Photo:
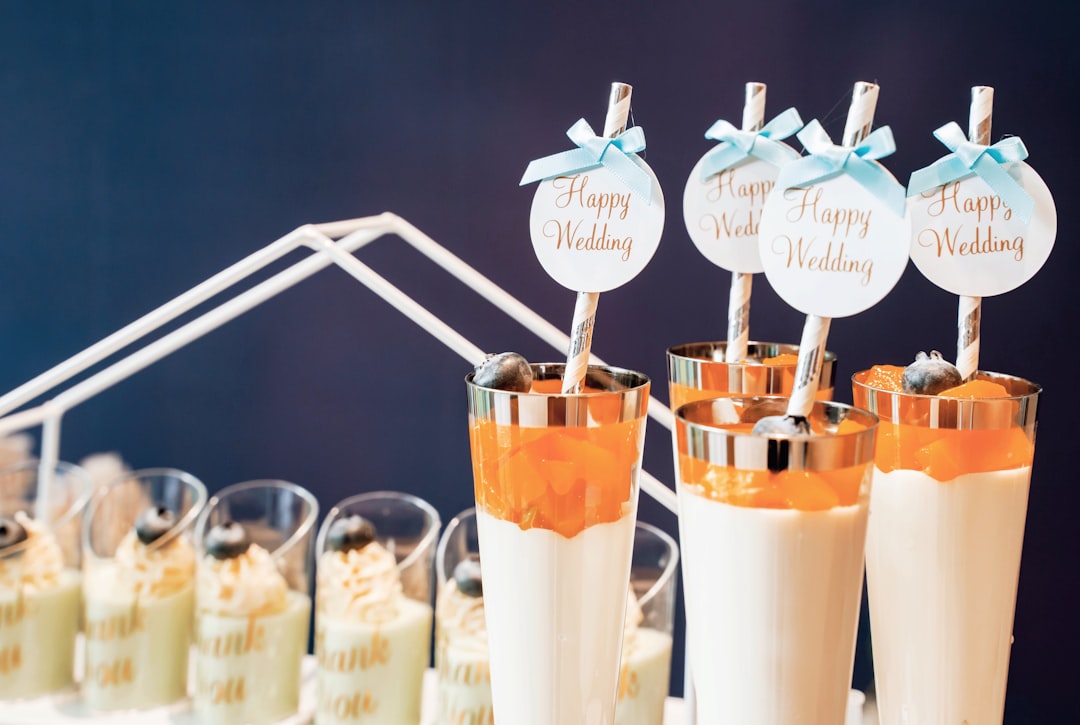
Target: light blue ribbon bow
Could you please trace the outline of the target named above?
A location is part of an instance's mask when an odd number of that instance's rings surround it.
[[[930,166],[913,172],[909,180],[907,195],[912,196],[974,174],[981,178],[1024,223],[1029,223],[1034,209],[1034,201],[1021,185],[1002,168],[1002,164],[1022,161],[1029,155],[1020,137],[1010,137],[989,146],[969,142],[958,124],[951,122],[933,131],[933,135],[953,152],[943,157]]]
[[[793,160],[791,150],[777,142],[796,133],[804,124],[795,108],[788,108],[757,131],[742,131],[726,120],[717,120],[705,134],[705,138],[722,142],[704,155],[701,167],[702,180],[727,169],[751,156],[761,159],[779,168]]]
[[[846,173],[886,205],[899,216],[903,217],[906,200],[905,190],[884,168],[872,161],[891,155],[896,150],[891,130],[887,125],[870,133],[859,145],[852,148],[834,145],[824,129],[817,120],[813,120],[796,135],[811,154],[782,167],[777,179],[777,187],[781,189],[800,187],[830,178],[841,173]]]
[[[567,132],[567,136],[579,147],[570,150],[531,161],[518,185],[522,185],[559,176],[569,175],[600,166],[610,169],[630,190],[651,205],[652,178],[641,166],[636,153],[645,149],[644,131],[637,125],[613,138],[598,137],[585,119],[579,119]]]

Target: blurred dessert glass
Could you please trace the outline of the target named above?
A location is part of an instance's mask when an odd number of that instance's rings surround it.
[[[82,535],[84,584],[85,667],[81,690],[85,703],[93,710],[143,709],[165,705],[184,699],[188,693],[188,657],[193,638],[196,557],[191,531],[208,497],[204,484],[192,475],[177,469],[139,469],[96,490],[84,518]]]
[[[195,709],[201,723],[273,723],[297,714],[299,704],[302,660],[307,651],[311,605],[310,591],[313,546],[318,507],[315,497],[301,486],[283,481],[261,480],[230,485],[212,496],[196,522],[195,539],[198,556],[196,600]]]
[[[399,492],[385,491],[361,494],[339,502],[328,512],[317,537],[316,631],[315,650],[317,661],[317,722],[322,723],[347,723],[369,720],[385,725],[419,725],[421,714],[423,676],[430,662],[433,562],[441,523],[436,509],[418,497]]]
[[[30,460],[0,471],[0,702],[28,699],[73,689],[76,635],[79,627],[81,588],[79,533],[80,518],[90,497],[90,478],[78,467],[61,461],[53,470],[42,471],[38,462]]]

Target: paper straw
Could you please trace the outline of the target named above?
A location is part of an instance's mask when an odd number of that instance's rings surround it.
[[[958,307],[957,367],[963,380],[967,381],[973,378],[978,368],[980,344],[981,310],[981,297],[974,296],[960,296]],[[969,140],[973,143],[987,146],[990,142],[994,88],[987,86],[974,86],[971,92],[971,101],[969,115]]]
[[[795,417],[807,417],[812,408],[820,380],[831,318],[814,315],[807,315],[801,340],[793,387],[786,414]],[[857,145],[871,132],[879,88],[875,83],[859,82],[855,85],[844,132],[843,145],[850,148]]]
[[[563,381],[562,393],[567,394],[581,391],[588,365],[599,292],[578,292],[571,328],[571,340],[567,354],[567,363]],[[632,87],[628,84],[613,82],[611,89],[603,133],[604,137],[613,138],[625,129],[629,114]]]
[[[748,352],[749,332],[748,328],[751,291],[753,275],[749,273],[733,272],[729,296],[727,338],[727,345],[725,351],[725,361],[729,363],[738,363],[746,358]]]
[[[733,272],[729,297],[727,343],[724,360],[730,364],[746,359],[749,337],[749,315],[752,277],[750,273]],[[764,123],[766,91],[766,85],[758,82],[748,82],[745,87],[745,96],[742,121],[742,131],[759,131]]]

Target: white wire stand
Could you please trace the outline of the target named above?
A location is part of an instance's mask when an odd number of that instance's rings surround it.
[[[394,234],[562,353],[569,349],[570,337],[404,219],[390,212],[376,216],[302,226],[236,263],[68,359],[0,397],[0,437],[42,425],[40,464],[42,475],[51,475],[59,456],[62,417],[68,411],[334,263],[474,366],[484,361],[486,353],[354,256],[356,251],[384,235]],[[298,262],[34,407],[18,409],[76,376],[288,254],[306,247],[314,252]],[[673,490],[641,468],[640,488],[670,511],[677,514],[677,497]],[[670,431],[673,425],[671,409],[651,396],[647,414]],[[591,364],[606,364],[597,355],[590,354]],[[43,514],[49,503],[39,499],[39,515]]]
[[[43,471],[51,471],[58,459],[62,417],[67,411],[332,264],[336,264],[474,366],[485,360],[486,353],[354,256],[357,250],[385,234],[396,234],[435,263],[563,353],[570,343],[567,335],[408,222],[389,212],[374,217],[302,226],[28,382],[0,397],[0,429],[0,436],[42,425],[41,461]],[[289,253],[306,246],[315,253],[37,406],[14,413],[17,408],[54,388]],[[646,471],[641,470],[641,488],[673,513],[677,512],[676,493]],[[670,431],[673,418],[670,410],[653,396],[647,413]],[[594,364],[606,364],[594,354],[589,359]]]

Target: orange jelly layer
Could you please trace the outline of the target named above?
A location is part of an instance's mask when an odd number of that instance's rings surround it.
[[[828,471],[779,471],[746,470],[713,464],[681,453],[680,458],[680,475],[684,485],[689,485],[694,492],[707,498],[736,506],[760,508],[818,511],[857,504],[870,464],[865,464]]]
[[[616,521],[628,512],[634,489],[635,474],[639,461],[643,419],[603,424],[599,427],[565,427],[535,428],[498,424],[488,420],[473,420],[470,429],[476,500],[478,506],[494,517],[518,524],[521,529],[544,528],[572,538],[588,526]],[[617,406],[612,412],[614,421],[618,413]],[[597,412],[590,401],[590,411]]]
[[[1012,469],[1032,465],[1034,445],[1026,432],[1018,426],[1004,427],[1016,411],[1016,403],[1003,400],[1001,414],[1003,427],[995,429],[962,429],[934,428],[907,422],[893,423],[883,418],[878,426],[875,459],[876,466],[885,473],[899,469],[921,471],[941,482],[951,481],[961,475]],[[984,380],[975,380],[941,392],[937,397],[979,399],[1007,398],[1008,394],[1003,386]],[[866,385],[894,392],[901,392],[900,376],[904,367],[880,365],[874,367],[866,380]],[[929,398],[905,398],[900,401],[904,407],[896,412],[901,421],[917,422],[928,419]]]
[[[763,358],[760,365],[747,365],[744,369],[744,391],[732,392],[729,385],[728,363],[720,362],[705,363],[701,368],[701,388],[696,388],[672,382],[669,386],[669,394],[672,408],[676,409],[687,403],[721,396],[749,394],[757,395],[766,394],[789,395],[794,386],[794,374],[798,356],[791,354],[782,354],[774,357]],[[781,371],[781,390],[771,392],[766,389],[768,371],[765,366],[785,368]],[[819,400],[831,400],[833,389],[819,389],[815,397]]]

